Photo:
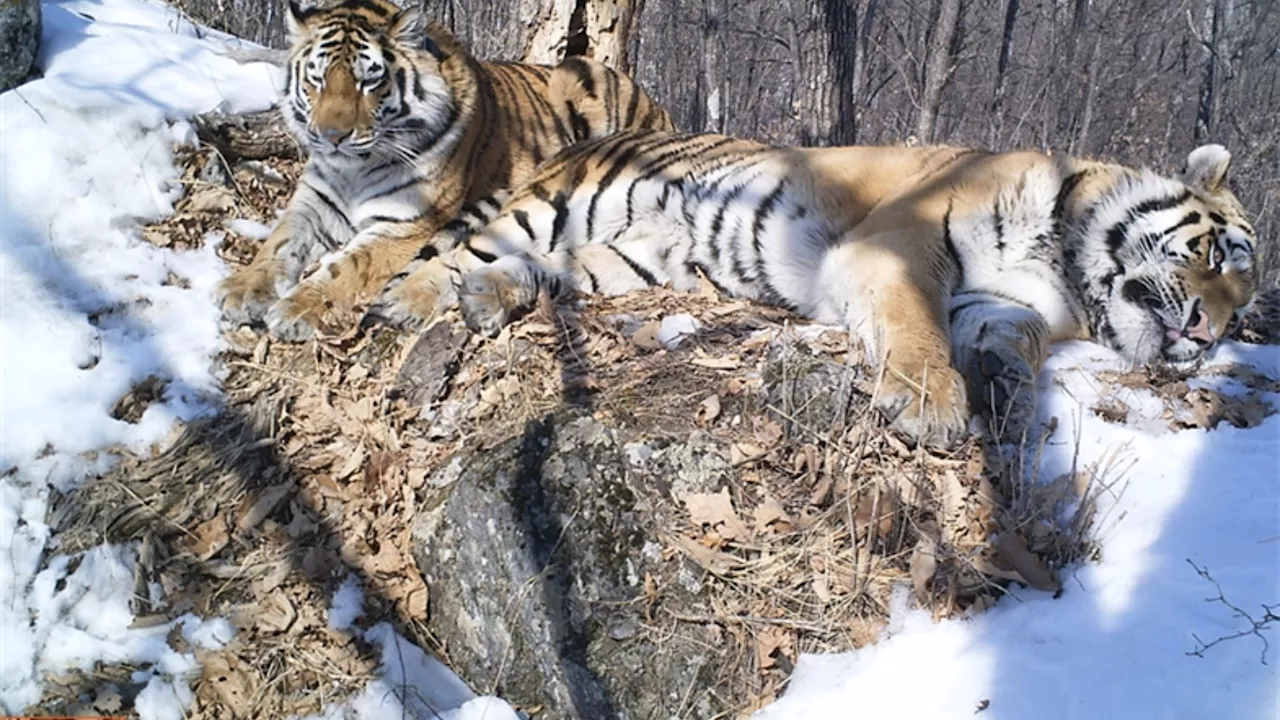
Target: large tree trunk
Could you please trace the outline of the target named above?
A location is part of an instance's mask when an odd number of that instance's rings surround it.
[[[959,22],[960,0],[939,0],[935,22],[928,40],[926,62],[915,133],[920,142],[925,144],[932,143],[943,91],[951,75],[952,50]]]

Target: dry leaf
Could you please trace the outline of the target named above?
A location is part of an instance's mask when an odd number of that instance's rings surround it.
[[[825,604],[830,602],[833,598],[826,575],[816,574],[813,579],[812,584],[812,589],[821,602]]]
[[[696,349],[694,357],[690,359],[690,364],[700,367],[718,370],[733,370],[741,368],[742,364],[741,357],[736,354],[732,354],[716,357],[706,355],[701,349]]]
[[[1113,397],[1107,399],[1101,400],[1093,406],[1092,411],[1099,417],[1105,421],[1113,423],[1122,423],[1127,419],[1129,408],[1122,400]]]
[[[679,535],[672,535],[667,538],[669,544],[673,545],[687,554],[699,565],[713,574],[723,576],[730,572],[741,564],[738,559],[730,555],[705,547],[686,537]]]
[[[936,538],[937,528],[931,523],[924,523],[920,529],[920,535],[912,554],[910,561],[910,574],[917,599],[924,603],[929,597],[929,585],[937,569],[937,557],[938,543]]]
[[[648,351],[654,351],[663,348],[662,344],[658,339],[658,335],[660,328],[660,323],[651,320],[643,325],[633,333],[630,339],[638,348]]]
[[[1024,538],[1017,531],[1003,532],[996,541],[996,548],[1001,558],[1017,572],[1023,582],[1033,588],[1044,591],[1058,591],[1060,585],[1050,570],[1039,557],[1030,551]]]
[[[194,539],[189,539],[188,550],[201,561],[206,561],[210,559],[223,549],[229,542],[228,524],[223,514],[218,514],[209,520],[197,526],[193,531]]]
[[[702,401],[696,415],[696,422],[700,425],[705,426],[711,423],[720,415],[721,409],[720,399],[718,395],[710,395]]]
[[[742,442],[738,443],[733,443],[730,448],[730,460],[732,465],[737,466],[758,460],[762,458],[766,455],[766,450],[758,444],[747,442]]]
[[[233,655],[221,652],[217,653],[196,652],[202,663],[202,691],[208,688],[231,714],[232,717],[248,717],[251,701],[256,690],[256,682],[250,673],[251,668],[243,664]]]
[[[791,531],[794,524],[782,505],[771,495],[765,498],[755,509],[753,513],[756,530],[762,533],[772,526],[775,531],[782,533]]]
[[[335,478],[339,480],[344,480],[355,474],[363,465],[366,459],[367,453],[363,445],[359,445],[354,451],[347,455],[345,460],[341,467],[335,474]]]
[[[782,440],[784,432],[781,426],[776,422],[767,418],[760,417],[755,420],[754,434],[755,439],[765,447],[772,447]]]
[[[723,488],[717,493],[690,493],[682,498],[693,524],[700,526],[705,525],[715,531],[726,540],[735,541],[743,541],[749,538],[751,534],[747,526],[743,523],[734,510],[728,488]]]
[[[279,507],[284,502],[291,498],[296,490],[296,486],[291,482],[289,482],[267,488],[260,493],[256,501],[248,508],[242,511],[236,525],[237,534],[242,534],[256,527]]]
[[[1190,407],[1190,423],[1185,422],[1179,423],[1185,427],[1198,427],[1212,430],[1225,421],[1238,428],[1252,428],[1260,425],[1265,418],[1275,411],[1272,407],[1252,393],[1237,397],[1223,395],[1215,391],[1203,388],[1199,388],[1186,393],[1185,400]]]
[[[201,186],[189,195],[189,200],[186,210],[190,212],[228,212],[234,209],[235,205],[234,196],[230,190],[224,187],[210,186]]]
[[[771,626],[757,630],[754,634],[754,643],[757,666],[760,670],[765,670],[776,666],[775,654],[794,660],[794,642],[791,632],[781,627]]]
[[[255,627],[261,631],[271,633],[280,633],[288,630],[298,616],[297,610],[283,591],[276,589],[258,604]]]

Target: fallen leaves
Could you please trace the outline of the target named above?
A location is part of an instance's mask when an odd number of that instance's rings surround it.
[[[691,493],[684,496],[682,500],[693,524],[707,528],[714,532],[725,541],[747,541],[751,536],[751,532],[735,511],[727,488],[723,488],[717,493]]]

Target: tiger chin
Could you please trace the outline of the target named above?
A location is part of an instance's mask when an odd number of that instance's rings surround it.
[[[471,330],[492,336],[527,309],[544,290],[618,294],[658,284],[693,290],[701,274],[729,295],[787,307],[819,322],[844,325],[860,338],[881,367],[875,404],[910,440],[947,448],[976,429],[1004,441],[1019,441],[1035,422],[1037,376],[1054,341],[1088,338],[1113,348],[1135,364],[1195,359],[1226,335],[1256,293],[1255,234],[1225,180],[1231,156],[1212,144],[1192,151],[1177,178],[1098,161],[1028,152],[996,154],[961,148],[854,147],[811,149],[779,148],[722,136],[633,133],[571,147],[491,213],[438,244],[452,249],[416,263],[384,292],[376,307],[411,324],[456,303]]]
[[[286,89],[279,106],[287,127],[311,156],[283,218],[248,267],[223,282],[220,295],[224,318],[232,324],[263,323],[277,339],[296,341],[312,338],[317,326],[370,299],[423,249],[423,241],[447,226],[468,205],[528,179],[537,165],[572,143],[629,128],[674,129],[668,114],[626,76],[584,58],[570,58],[557,67],[479,62],[440,27],[427,28],[419,11],[382,0],[342,0],[306,7],[291,1],[286,16],[292,42]]]

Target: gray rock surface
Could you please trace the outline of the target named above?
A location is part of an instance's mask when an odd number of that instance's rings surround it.
[[[0,0],[0,53],[0,91],[8,90],[18,85],[28,76],[34,62],[41,37],[41,17],[40,0]]]
[[[672,482],[697,490],[712,490],[730,467],[697,433],[686,442],[655,449],[625,442],[620,433],[578,410],[568,409],[528,424],[523,434],[493,448],[461,454],[427,483],[425,504],[414,529],[415,558],[430,589],[431,630],[446,642],[447,659],[478,691],[496,692],[518,706],[545,708],[538,717],[590,719],[668,717],[708,718],[726,710],[708,692],[690,693],[714,685],[717,639],[714,627],[684,626],[679,637],[661,633],[646,602],[645,579],[664,585],[662,612],[707,613],[696,597],[701,570],[687,562],[663,562],[660,545],[650,534],[654,528],[672,527]]]

